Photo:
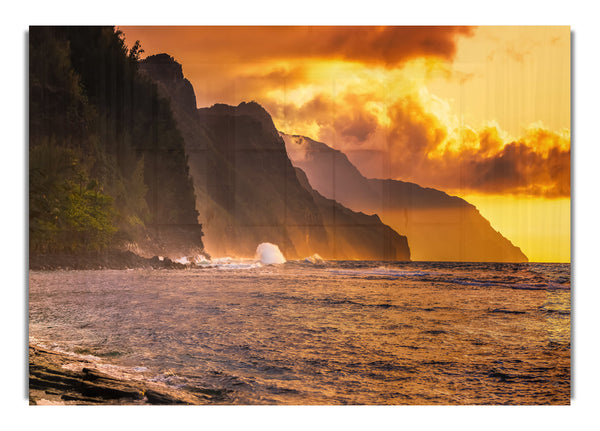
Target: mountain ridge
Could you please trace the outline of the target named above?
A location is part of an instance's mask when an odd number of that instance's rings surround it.
[[[306,174],[312,187],[327,198],[334,199],[353,210],[379,214],[381,220],[401,234],[407,236],[413,259],[439,261],[480,261],[521,262],[529,261],[519,248],[515,246],[491,225],[479,212],[475,206],[460,198],[435,189],[422,187],[414,183],[388,179],[374,179],[364,177],[343,152],[330,147],[326,144],[300,135],[291,135],[280,132],[294,166],[301,168]]]

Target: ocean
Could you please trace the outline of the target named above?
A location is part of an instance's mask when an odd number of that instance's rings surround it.
[[[180,391],[213,393],[213,403],[243,405],[391,405],[570,404],[570,344],[571,300],[569,264],[328,261],[313,258],[268,266],[255,261],[226,259],[204,262],[186,270],[29,271],[29,342],[93,360],[101,370],[127,378],[158,382]]]

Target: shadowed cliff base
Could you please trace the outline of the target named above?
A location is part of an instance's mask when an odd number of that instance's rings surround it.
[[[80,270],[121,269],[151,268],[154,269],[185,269],[186,265],[173,261],[168,258],[160,258],[157,256],[150,258],[141,257],[130,251],[114,251],[94,252],[66,253],[36,254],[30,254],[29,261],[29,270]]]

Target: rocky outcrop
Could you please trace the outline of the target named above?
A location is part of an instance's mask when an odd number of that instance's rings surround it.
[[[399,233],[408,237],[412,260],[437,261],[469,261],[520,262],[527,261],[527,257],[515,246],[492,227],[473,205],[458,197],[449,195],[441,191],[402,181],[365,178],[343,153],[324,144],[302,136],[282,134],[292,163],[305,172],[312,187],[327,198],[332,199],[353,210],[379,215],[382,221]]]
[[[213,390],[207,390],[205,394],[198,388],[194,394],[174,390],[162,385],[137,380],[117,378],[101,372],[94,368],[94,363],[84,359],[30,345],[29,350],[29,405],[54,405],[58,404],[75,405],[188,405],[207,404],[219,399],[219,394],[215,394]]]
[[[185,269],[186,265],[173,261],[167,257],[161,258],[157,256],[150,258],[144,258],[130,251],[125,251],[108,250],[108,251],[68,253],[56,253],[44,254],[34,253],[30,254],[29,265],[29,270],[54,270],[58,269],[67,270],[88,270],[111,269],[130,269],[141,268],[164,269]]]
[[[183,75],[182,66],[178,63],[169,55],[163,53],[146,58],[141,65],[141,69],[153,77],[155,77],[154,81],[163,88],[163,93],[171,95],[174,100],[176,100],[180,107],[189,113],[194,113],[196,109],[196,100],[194,91],[191,83]]]

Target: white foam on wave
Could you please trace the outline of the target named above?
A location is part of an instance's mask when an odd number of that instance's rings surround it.
[[[192,264],[199,265],[204,265],[211,262],[203,255],[197,255],[193,256],[183,256],[177,259],[174,259],[173,261],[181,264],[188,265]],[[159,260],[163,261],[163,258],[159,256]]]
[[[320,264],[324,263],[324,259],[318,254],[316,253],[311,256],[305,258],[304,261],[308,263],[316,264]]]
[[[260,261],[263,264],[268,264],[266,265],[275,264],[281,264],[286,262],[285,258],[277,245],[270,243],[262,243],[257,246],[256,253],[256,259]]]
[[[246,263],[240,262],[234,262],[230,263],[217,265],[214,266],[218,269],[228,270],[229,269],[248,269],[259,268],[263,265],[259,262]]]
[[[250,269],[259,268],[265,265],[279,264],[287,262],[277,245],[269,243],[262,243],[257,246],[256,253],[254,258],[234,258],[227,256],[208,259],[204,255],[190,256],[183,256],[173,261],[175,262],[190,266],[228,270],[239,269]],[[320,257],[316,254],[310,257],[315,262],[322,261]]]
[[[210,260],[205,259],[201,261],[195,263],[196,266],[206,268],[212,268],[221,270],[246,269],[260,268],[262,266],[261,262],[254,259],[244,258],[234,258],[227,256],[224,257],[214,258]]]

